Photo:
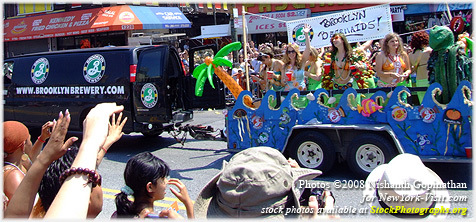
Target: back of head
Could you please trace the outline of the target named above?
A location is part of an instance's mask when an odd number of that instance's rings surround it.
[[[243,218],[262,217],[283,217],[284,215],[280,213],[272,214],[264,213],[262,209],[269,208],[278,209],[292,206],[296,208],[300,207],[299,203],[300,191],[296,188],[297,181],[302,180],[311,179],[321,174],[321,171],[299,168],[292,168],[281,152],[273,148],[267,147],[253,147],[242,151],[234,155],[228,163],[224,164],[222,171],[211,180],[201,191],[194,206],[195,216],[199,218],[239,217]]]
[[[70,168],[74,160],[77,155],[79,149],[76,145],[72,145],[64,155],[50,164],[50,165],[43,176],[38,192],[42,202],[43,207],[46,213],[49,208],[55,197],[61,187],[61,184],[59,180],[60,175],[66,170]]]
[[[411,48],[415,50],[420,49],[422,49],[429,44],[429,36],[427,32],[425,31],[420,31],[412,34],[412,36],[410,44]]]
[[[23,124],[17,121],[7,121],[3,123],[4,137],[4,151],[6,154],[10,154],[14,153],[17,149],[21,148],[24,143],[29,137],[30,136],[28,128]]]
[[[144,152],[138,154],[133,157],[127,162],[126,167],[124,173],[124,179],[126,184],[133,192],[134,197],[142,196],[143,195],[147,195],[146,185],[150,182],[156,184],[157,179],[166,177],[170,174],[170,169],[164,161],[149,152]],[[121,190],[121,193],[117,194],[115,199],[117,210],[117,215],[122,217],[127,216],[135,216],[140,212],[133,212],[132,205],[133,203],[127,199],[128,194]]]

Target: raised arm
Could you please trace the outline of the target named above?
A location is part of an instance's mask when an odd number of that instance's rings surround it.
[[[118,106],[114,103],[103,103],[98,105],[90,111],[83,123],[83,139],[78,153],[71,167],[77,169],[82,168],[84,169],[95,170],[98,151],[104,144],[107,137],[109,120],[113,113],[117,113],[123,110],[124,106]],[[83,219],[87,217],[88,205],[91,193],[92,186],[88,175],[75,173],[65,177],[65,180],[45,216],[45,218],[68,218]]]
[[[53,126],[53,122],[51,121],[47,121],[42,127],[41,134],[37,140],[36,141],[31,150],[28,154],[30,158],[30,159],[33,163],[37,158],[41,151],[41,149],[48,138],[50,138],[51,134],[50,130]]]
[[[303,32],[305,36],[305,39],[306,47],[302,55],[302,62],[301,66],[303,67],[306,61],[308,61],[310,56],[310,48],[311,46],[309,34],[311,28],[310,28],[309,24],[305,24],[304,29],[303,27]]]
[[[96,164],[96,168],[98,167],[107,151],[112,145],[113,144],[121,138],[123,134],[122,130],[127,120],[127,116],[121,121],[123,113],[121,112],[118,117],[116,121],[116,117],[114,112],[111,120],[111,123],[109,123],[109,130],[108,135],[104,144],[100,150],[97,156]]]
[[[8,206],[5,212],[5,218],[28,218],[32,210],[36,194],[44,173],[45,173],[49,165],[55,160],[61,157],[73,143],[79,139],[75,137],[71,137],[65,143],[64,141],[70,122],[70,114],[67,109],[64,116],[61,111],[57,123],[52,123],[52,128],[51,139],[46,145],[43,151],[38,156],[37,161],[35,161],[17,189]]]

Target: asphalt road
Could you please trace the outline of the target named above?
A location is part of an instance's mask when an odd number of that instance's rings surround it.
[[[226,150],[226,142],[222,141],[202,140],[195,140],[188,135],[183,145],[167,133],[163,133],[159,138],[146,138],[139,134],[124,135],[108,152],[100,166],[99,170],[103,177],[103,187],[104,199],[103,212],[97,217],[102,219],[109,218],[115,210],[114,196],[124,184],[123,173],[127,160],[138,153],[148,151],[161,158],[172,168],[171,177],[180,179],[187,187],[190,197],[195,200],[202,187],[220,170],[224,160],[228,161],[234,153]],[[429,163],[425,164],[438,174],[444,182],[452,181],[456,183],[463,183],[467,184],[467,189],[449,189],[450,196],[468,197],[466,201],[452,202],[451,208],[461,207],[468,208],[467,215],[463,217],[459,215],[448,215],[449,218],[469,218],[473,217],[472,178],[472,164]],[[331,189],[336,199],[336,206],[343,208],[369,208],[367,204],[361,204],[362,194],[362,189],[337,189],[335,185],[336,181],[344,183],[344,179],[353,182],[358,179],[353,176],[345,163],[337,163],[330,172],[315,179],[320,183],[327,184]],[[216,129],[223,129],[225,120],[221,110],[210,110],[206,111],[195,111],[194,121],[189,124],[196,124],[209,125]],[[169,190],[164,200],[155,202],[157,212],[164,209],[177,200]],[[341,218],[375,218],[380,216],[356,213],[358,214],[340,214]],[[179,203],[180,208],[179,213],[185,216],[185,208]]]

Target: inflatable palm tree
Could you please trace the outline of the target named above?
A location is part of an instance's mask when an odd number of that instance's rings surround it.
[[[243,89],[227,72],[225,72],[221,66],[225,66],[232,67],[232,62],[222,57],[229,54],[230,52],[241,49],[241,42],[234,42],[225,46],[220,50],[217,53],[214,58],[208,57],[205,58],[205,63],[201,64],[194,69],[193,73],[193,77],[197,79],[195,91],[195,96],[202,96],[203,92],[204,85],[207,79],[208,79],[211,86],[215,89],[212,79],[214,72],[232,93],[236,100]],[[244,103],[250,107],[253,107],[252,102],[250,97],[246,96],[244,99]]]

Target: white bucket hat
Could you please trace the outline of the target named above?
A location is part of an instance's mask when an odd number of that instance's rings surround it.
[[[195,218],[226,218],[239,217],[243,218],[266,217],[285,217],[282,213],[272,213],[262,212],[267,208],[278,209],[281,207],[292,206],[299,208],[299,200],[301,193],[297,186],[299,180],[310,180],[322,174],[322,171],[302,168],[291,168],[285,157],[277,150],[269,147],[256,147],[247,149],[236,154],[232,157],[229,163],[225,162],[221,172],[216,175],[201,191],[194,205]]]
[[[417,155],[409,154],[400,154],[394,158],[387,164],[379,166],[372,171],[367,178],[363,195],[367,198],[372,201],[369,203],[371,207],[370,213],[374,213],[382,215],[391,215],[398,218],[425,218],[446,217],[447,213],[442,210],[450,208],[449,195],[445,185],[439,176],[433,171],[425,166]]]

